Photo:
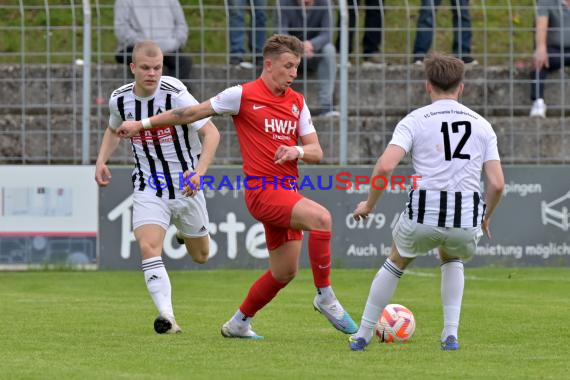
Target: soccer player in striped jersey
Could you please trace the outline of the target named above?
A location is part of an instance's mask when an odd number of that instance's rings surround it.
[[[203,176],[212,161],[220,139],[218,130],[208,118],[189,124],[183,123],[162,124],[134,136],[130,139],[135,165],[132,175],[133,195],[133,228],[142,256],[142,267],[147,288],[159,312],[154,324],[156,333],[172,333],[181,331],[175,320],[171,298],[171,284],[161,257],[166,230],[172,222],[178,229],[176,237],[179,243],[185,245],[190,256],[196,263],[205,263],[209,255],[209,221],[204,195],[200,192],[179,190],[180,173],[186,178],[193,172]],[[163,55],[158,45],[151,41],[143,41],[136,44],[132,53],[132,61],[129,65],[136,81],[121,87],[113,92],[109,101],[110,113],[109,125],[105,132],[96,164],[96,181],[99,186],[107,186],[112,176],[106,163],[119,144],[120,138],[116,131],[124,120],[140,120],[173,108],[199,104],[178,79],[162,75]],[[202,146],[199,136],[204,140]]]
[[[175,110],[138,122],[124,122],[118,132],[127,137],[139,133],[145,126],[192,122],[217,114],[228,114],[233,116],[243,158],[243,169],[248,179],[245,194],[246,204],[251,214],[264,225],[269,256],[269,270],[256,281],[232,319],[222,326],[222,335],[226,337],[261,339],[251,328],[251,318],[268,303],[296,276],[304,231],[309,231],[308,251],[315,285],[317,292],[313,301],[314,308],[323,314],[335,328],[345,333],[356,333],[357,326],[338,301],[332,289],[330,280],[331,262],[330,248],[332,221],[329,211],[325,207],[298,194],[296,184],[298,176],[297,161],[301,159],[309,163],[318,163],[322,158],[322,150],[304,97],[290,88],[297,75],[297,71],[303,52],[303,43],[294,36],[274,35],[267,40],[263,50],[264,65],[260,79],[241,85],[229,88],[199,105]],[[303,146],[296,145],[299,139]]]
[[[393,243],[390,255],[373,280],[358,332],[350,338],[350,349],[363,351],[372,338],[378,318],[394,294],[399,280],[408,264],[417,256],[426,254],[433,249],[438,248],[441,261],[441,293],[444,317],[444,327],[441,337],[441,347],[445,350],[459,349],[458,328],[464,285],[463,260],[468,259],[475,253],[478,241],[484,232],[490,238],[489,222],[492,214],[501,197],[504,181],[497,145],[496,136],[489,122],[475,112],[459,103],[458,99],[463,91],[464,63],[458,59],[444,54],[434,53],[425,58],[426,88],[433,102],[429,105],[413,111],[397,124],[391,142],[376,163],[372,176],[389,176],[406,154],[411,153],[415,175],[420,177],[415,190],[410,191],[408,203],[393,230]],[[382,192],[380,186],[370,187],[367,201],[360,202],[353,213],[356,220],[367,217],[374,208]],[[480,179],[482,170],[486,174],[487,188],[485,202],[480,193]]]

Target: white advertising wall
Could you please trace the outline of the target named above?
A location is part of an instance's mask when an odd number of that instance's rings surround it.
[[[0,268],[11,269],[24,269],[30,266],[55,265],[69,265],[96,266],[96,245],[98,226],[98,188],[94,180],[94,166],[24,166],[0,166]]]

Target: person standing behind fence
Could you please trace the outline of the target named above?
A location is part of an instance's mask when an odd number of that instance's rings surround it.
[[[189,176],[192,172],[203,176],[212,161],[219,142],[219,131],[208,118],[191,124],[164,124],[132,137],[131,143],[135,164],[132,175],[133,197],[133,227],[134,235],[139,244],[142,257],[142,268],[147,289],[160,314],[154,321],[154,328],[157,333],[174,333],[182,331],[175,320],[171,297],[171,283],[161,257],[165,234],[171,222],[179,229],[176,236],[179,243],[185,245],[188,253],[196,263],[206,263],[209,255],[209,220],[203,193],[180,191],[180,175]],[[95,179],[99,186],[104,187],[110,183],[111,173],[107,165],[108,160],[119,144],[120,138],[116,131],[124,120],[140,120],[176,107],[199,104],[181,82],[175,78],[161,75],[163,58],[160,48],[153,41],[142,41],[135,44],[130,65],[135,81],[113,91],[109,103],[110,112],[109,125],[104,134],[96,164]],[[204,140],[202,146],[199,136]]]
[[[294,36],[284,35],[274,35],[266,41],[263,51],[264,63],[262,74],[257,80],[229,88],[197,106],[185,107],[160,114],[140,122],[126,121],[116,132],[123,137],[132,136],[153,125],[188,123],[210,116],[223,114],[232,115],[243,159],[243,170],[246,176],[245,193],[246,206],[253,217],[263,223],[269,258],[269,269],[253,284],[244,300],[232,318],[222,326],[222,335],[229,338],[262,339],[252,329],[251,322],[255,314],[271,301],[297,275],[304,231],[309,231],[308,252],[316,292],[313,302],[314,308],[323,314],[336,329],[348,334],[356,332],[357,326],[337,299],[331,285],[331,257],[332,219],[329,211],[321,205],[299,194],[297,188],[299,159],[309,163],[319,163],[323,154],[305,97],[290,88],[297,75],[297,71],[304,51],[304,44]],[[299,139],[303,146],[296,145]]]
[[[130,66],[132,49],[136,43],[145,40],[152,40],[159,45],[164,55],[164,65],[167,69],[167,74],[180,79],[185,83],[189,82],[192,64],[190,56],[183,55],[182,51],[185,47],[188,35],[188,28],[182,8],[178,0],[116,0],[114,8],[114,30],[119,44],[118,51],[115,58],[118,63],[124,63]]]
[[[249,0],[228,0],[229,14],[229,29],[230,51],[230,65],[246,69],[251,69],[255,66],[261,66],[263,61],[262,56],[262,50],[265,42],[266,32],[266,22],[267,18],[266,14],[267,0],[253,0],[251,4]],[[252,56],[252,62],[244,61],[244,55],[246,54],[245,43],[246,28],[245,27],[245,8],[250,6],[252,3],[251,22],[252,27],[248,35],[249,46]]]
[[[457,57],[463,60],[464,63],[473,65],[478,63],[471,55],[471,42],[472,38],[471,21],[469,11],[469,0],[450,0],[453,17],[453,27],[454,31],[453,42],[453,54]],[[437,7],[441,5],[441,0],[422,0],[417,24],[416,35],[413,53],[413,59],[416,64],[420,65],[431,46],[433,38]]]
[[[535,70],[531,75],[531,99],[533,103],[530,113],[530,117],[538,117],[545,118],[547,109],[544,99],[544,87],[547,74],[557,70],[564,66],[570,66],[570,0],[538,0],[536,7],[536,26],[535,41],[534,64]]]
[[[305,68],[310,72],[317,71],[319,87],[320,116],[331,117],[336,117],[340,114],[333,109],[333,99],[336,77],[336,50],[332,42],[332,12],[330,0],[280,0],[274,12],[274,28],[276,33],[292,35],[303,41],[305,62],[301,62],[300,69],[301,73]]]
[[[363,49],[363,67],[381,67],[383,64],[379,51],[382,37],[383,19],[384,14],[383,9],[383,0],[365,0],[365,21],[364,32],[362,41]],[[349,30],[348,41],[348,53],[352,54],[354,46],[354,38],[358,8],[360,0],[348,0],[348,26]],[[339,32],[335,46],[338,52],[340,52],[340,24],[341,20],[339,15],[338,22]]]
[[[420,176],[415,189],[410,191],[408,202],[393,229],[393,241],[390,255],[373,279],[358,332],[349,339],[350,350],[362,352],[372,339],[378,319],[386,305],[390,302],[405,268],[418,256],[426,255],[428,251],[438,248],[441,261],[441,297],[443,306],[444,326],[441,336],[441,349],[446,350],[459,350],[458,331],[464,284],[464,271],[463,260],[469,259],[475,254],[478,241],[484,232],[490,239],[490,219],[500,199],[504,186],[504,179],[498,151],[496,135],[489,122],[457,101],[464,89],[463,81],[465,68],[462,61],[449,55],[433,53],[425,58],[426,89],[432,100],[431,104],[413,111],[397,124],[391,141],[377,162],[371,176],[388,177],[407,153],[411,154],[415,175]],[[355,220],[366,218],[373,210],[383,191],[377,186],[371,186],[367,200],[359,203],[353,213]],[[480,178],[483,170],[487,180],[487,190],[485,200],[480,193]]]

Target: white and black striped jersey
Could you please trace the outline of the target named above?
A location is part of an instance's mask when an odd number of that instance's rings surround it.
[[[415,175],[422,177],[417,180],[416,190],[411,190],[407,208],[408,217],[424,224],[443,227],[479,227],[484,215],[485,205],[481,195],[480,180],[483,165],[486,161],[500,160],[497,145],[497,138],[489,122],[480,115],[454,100],[437,100],[429,105],[413,111],[398,123],[390,143],[402,147],[406,152],[411,154]]]
[[[197,131],[210,120],[205,118],[190,125],[158,126],[144,130],[138,135],[131,139],[135,165],[132,176],[134,190],[154,192],[156,196],[171,199],[182,197],[182,191],[179,185],[179,173],[196,168],[201,152],[201,145]],[[197,100],[190,94],[184,84],[176,78],[166,76],[162,76],[156,91],[153,95],[143,98],[134,95],[134,82],[123,86],[113,92],[109,101],[110,115],[109,124],[110,128],[117,129],[124,120],[138,120],[155,115],[170,109],[198,104]]]

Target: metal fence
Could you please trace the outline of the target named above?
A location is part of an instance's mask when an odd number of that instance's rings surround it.
[[[117,42],[113,31],[113,0],[3,0],[0,6],[0,163],[93,163],[108,119],[107,99],[113,89],[132,80],[128,67],[115,62]],[[315,122],[328,163],[368,164],[373,162],[389,140],[397,121],[411,110],[427,103],[429,99],[423,91],[423,66],[414,64],[413,49],[421,0],[371,2],[348,0],[344,8],[335,0],[327,9],[333,18],[332,41],[350,30],[354,32],[354,48],[350,53],[345,43],[339,48],[334,105],[341,113],[341,117],[327,118],[316,117]],[[570,126],[566,119],[570,89],[567,72],[563,69],[551,74],[547,81],[546,101],[549,110],[547,119],[529,119],[534,30],[535,4],[534,0],[498,1],[471,0],[470,4],[473,56],[479,63],[468,67],[466,78],[466,91],[461,101],[492,121],[498,136],[504,163],[570,163]],[[234,0],[181,0],[189,30],[188,42],[182,53],[192,59],[193,67],[189,78],[182,78],[197,99],[204,100],[229,86],[256,78],[259,70],[234,64],[229,53],[229,29],[230,11],[236,8]],[[454,31],[451,2],[443,1],[437,12],[432,49],[451,52]],[[241,163],[231,119],[222,117],[213,119],[223,135],[216,163]],[[274,32],[273,23],[279,17],[280,1],[247,0],[237,9],[243,9],[246,20],[244,30],[248,36],[252,31],[250,18],[255,18],[255,5],[267,15],[266,36]],[[318,79],[305,69],[295,86],[305,94],[311,110],[318,110]],[[366,31],[381,31],[379,49],[371,65],[361,43]],[[125,143],[112,158],[112,163],[130,163],[130,148]],[[382,25],[366,24],[366,12],[374,10],[381,15]],[[355,26],[350,27],[348,22],[350,10],[355,10]],[[89,132],[83,133],[82,122]],[[251,62],[250,53],[244,59]]]

